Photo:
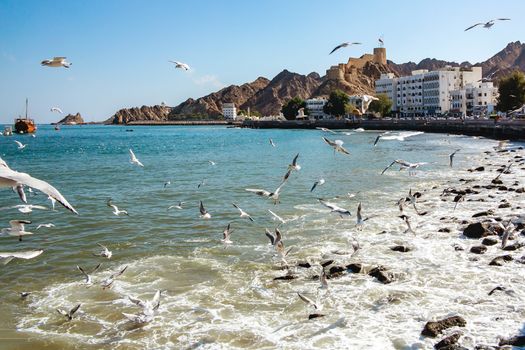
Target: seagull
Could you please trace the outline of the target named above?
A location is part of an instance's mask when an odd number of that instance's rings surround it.
[[[57,112],[61,114],[63,114],[63,112],[60,108],[56,107],[53,107],[49,110],[52,112]]]
[[[25,214],[30,213],[34,210],[33,209],[47,210],[49,208],[42,206],[38,205],[26,204],[19,204],[21,205],[17,205],[9,207],[4,207],[0,208],[0,210],[12,209],[16,209],[20,212]]]
[[[27,299],[26,298],[33,293],[30,292],[21,292],[19,293],[21,298],[23,299]]]
[[[297,165],[297,160],[299,156],[299,152],[293,159],[292,164],[289,164],[288,166],[288,170],[293,170],[298,171],[302,168],[301,167],[298,163]]]
[[[73,64],[71,63],[66,61],[66,57],[55,57],[52,59],[47,59],[42,61],[41,64],[41,65],[49,67],[60,67],[71,68],[69,67]]]
[[[411,225],[409,221],[409,217],[405,215],[398,216],[404,221],[407,226],[407,229],[403,232],[405,233],[410,232],[414,234],[415,236],[415,233],[411,227]]]
[[[320,289],[328,289],[328,284],[326,272],[325,273],[324,267],[321,267],[322,271],[319,278],[320,280],[321,285]]]
[[[319,186],[323,185],[325,182],[326,181],[322,178],[321,178],[315,182],[314,183],[310,190],[310,192],[313,192],[316,187]]]
[[[506,227],[504,227],[504,231],[502,235],[502,237],[501,248],[504,249],[510,236],[513,232],[515,229],[515,227],[510,220]]]
[[[203,179],[198,185],[197,187],[198,189],[206,184],[206,179]]]
[[[34,251],[30,251],[8,252],[0,252],[0,259],[6,259],[2,261],[4,265],[8,264],[9,262],[15,258],[24,259],[31,259],[36,257],[42,254],[44,250],[32,250]]]
[[[283,180],[282,180],[283,182],[287,181],[291,174],[292,170],[293,169],[288,169],[284,176],[283,175]]]
[[[449,155],[450,163],[449,161],[449,166],[452,167],[453,165],[453,159],[456,153],[460,151],[460,149],[456,149],[454,152]]]
[[[23,144],[19,141],[18,140],[14,140],[14,142],[18,145],[18,149],[20,150],[24,149],[27,145],[28,144]]]
[[[356,225],[358,230],[362,230],[363,228],[364,222],[368,220],[370,218],[368,217],[363,219],[361,212],[362,208],[361,202],[359,202],[357,210],[357,216]]]
[[[240,217],[242,218],[243,217],[247,217],[250,221],[254,222],[254,219],[247,213],[243,210],[237,205],[234,203],[232,203],[233,206],[238,209],[240,213]]]
[[[169,210],[173,208],[181,210],[183,209],[182,205],[186,202],[182,202],[182,201],[177,204],[179,205],[173,205],[168,207],[168,211]]]
[[[384,169],[381,174],[382,175],[391,167],[396,163],[400,165],[400,170],[404,169],[408,169],[409,175],[413,175],[415,174],[415,170],[421,166],[422,165],[429,164],[425,162],[412,163],[399,159],[398,160],[394,160],[391,164]]]
[[[184,71],[188,71],[190,69],[189,65],[186,64],[181,62],[169,60],[169,62],[170,62],[175,64],[175,68],[180,68],[186,70]]]
[[[110,288],[112,288],[111,287],[116,279],[118,277],[123,274],[126,270],[127,268],[127,264],[123,269],[116,272],[111,275],[105,280],[101,283],[103,289]]]
[[[381,134],[377,136],[374,142],[373,146],[375,147],[378,142],[382,136],[382,134]]]
[[[77,312],[81,305],[82,304],[78,304],[69,311],[66,311],[62,309],[56,309],[58,313],[59,313],[64,316],[70,321],[73,319],[73,315]]]
[[[274,192],[270,192],[263,189],[255,189],[249,188],[245,189],[246,191],[254,193],[260,196],[267,197],[271,199],[273,199],[275,205],[279,203],[280,203],[279,198],[280,192],[282,187],[285,183],[285,181],[284,180]]]
[[[338,140],[332,141],[324,137],[321,138],[329,145],[334,148],[334,155],[336,151],[341,153],[349,155],[350,154],[342,145],[345,143],[341,140]]]
[[[131,164],[135,164],[141,167],[145,167],[144,166],[137,158],[132,150],[133,149],[129,149],[130,158],[130,162]]]
[[[86,284],[92,284],[92,280],[90,274],[92,274],[98,270],[100,268],[101,264],[100,263],[88,273],[86,273],[84,269],[78,265],[76,266],[79,271],[84,275]]]
[[[483,25],[483,28],[490,29],[495,23],[495,21],[506,21],[511,19],[509,18],[498,18],[490,20],[488,22],[482,23],[484,22],[477,23],[465,29],[464,31],[467,31],[479,25]]]
[[[222,242],[226,244],[231,244],[233,243],[230,239],[231,234],[233,231],[234,230],[230,228],[231,224],[229,222],[227,226],[224,230],[223,233],[223,239],[221,239]]]
[[[361,109],[362,114],[365,114],[369,107],[372,102],[375,101],[380,100],[377,97],[369,95],[363,95],[361,99],[362,100]]]
[[[324,132],[329,132],[333,134],[336,134],[336,132],[327,128],[321,127],[319,127],[315,128]]]
[[[166,181],[164,184],[163,188],[165,189],[167,186],[171,185],[171,181]]]
[[[128,296],[129,300],[136,305],[142,307],[143,310],[139,314],[133,315],[132,314],[122,313],[127,319],[135,323],[141,324],[149,322],[153,319],[154,313],[160,306],[160,301],[161,291],[157,290],[151,301],[143,301],[139,299]]]
[[[361,45],[361,43],[359,42],[345,42],[335,47],[329,54],[331,54],[337,50],[341,48],[353,45]]]
[[[286,222],[285,220],[276,214],[272,211],[268,209],[268,210],[272,216],[276,219],[282,223],[280,224],[285,224]]]
[[[459,202],[463,202],[465,199],[465,195],[463,194],[459,194],[454,197],[453,202],[455,202],[456,203],[453,210],[454,212],[456,208],[459,203]]]
[[[53,212],[55,209],[56,199],[52,198],[54,197],[48,196],[48,199],[51,201],[52,207]]]
[[[209,165],[215,166],[216,164],[217,163],[211,160],[209,160],[207,161],[211,164]]]
[[[37,230],[38,230],[43,227],[48,228],[54,227],[56,226],[52,223],[49,223],[45,224],[39,224],[36,229]]]
[[[99,243],[96,243],[103,249],[97,254],[92,254],[95,256],[106,257],[104,258],[110,259],[112,256],[112,252],[105,246]]]
[[[334,213],[338,214],[341,218],[344,218],[344,216],[350,216],[351,214],[352,213],[348,210],[340,207],[332,203],[324,201],[323,199],[319,198],[318,197],[319,202],[328,208],[331,209],[331,212]]]
[[[416,198],[412,193],[410,187],[408,195],[409,203],[413,205],[415,211],[419,214],[418,209],[416,207]]]
[[[304,295],[298,292],[297,293],[300,299],[304,302],[309,305],[312,305],[315,309],[319,309],[318,305],[312,300]]]
[[[265,229],[265,234],[270,240],[271,245],[275,247],[276,246],[280,243],[282,239],[282,235],[279,229],[277,227],[275,230],[275,234],[271,233],[268,229]]]
[[[120,210],[117,206],[112,203],[112,199],[110,197],[107,201],[107,206],[112,208],[113,210],[113,214],[117,216],[121,215],[119,214],[124,214],[128,216],[129,216],[128,212],[125,210]]]
[[[199,206],[200,214],[201,214],[200,217],[204,219],[210,219],[211,217],[211,216],[204,207],[204,206],[201,200],[200,203],[200,208]]]
[[[276,147],[276,146],[273,140],[272,140],[270,137],[269,142],[272,147]]]
[[[27,235],[31,235],[34,233],[26,231],[25,230],[25,224],[31,224],[31,221],[25,220],[10,220],[9,223],[11,227],[9,228],[4,228],[0,230],[1,234],[7,234],[11,236],[18,236],[19,241],[22,241],[22,236]]]

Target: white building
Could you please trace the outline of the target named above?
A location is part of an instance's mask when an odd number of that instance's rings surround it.
[[[463,67],[450,67],[448,66],[435,71],[421,70],[412,71],[412,75],[396,78],[391,74],[382,74],[379,80],[376,80],[376,93],[381,93],[385,94],[391,98],[393,103],[392,110],[405,116],[442,114],[448,112],[452,109],[452,104],[451,91],[462,89],[469,84],[476,84],[481,78],[481,67],[461,68]]]
[[[222,113],[225,119],[234,120],[237,118],[236,108],[234,103],[223,103],[222,108]]]
[[[331,118],[328,114],[324,113],[323,109],[325,105],[327,102],[327,100],[323,98],[314,98],[310,99],[307,99],[305,102],[308,113],[310,119],[315,119],[315,120]]]
[[[498,93],[498,89],[494,87],[492,82],[485,82],[481,83],[477,82],[474,84],[467,84],[464,88],[451,91],[451,100],[452,104],[450,112],[459,114],[463,116],[478,115],[487,115],[494,112],[495,106],[497,102]]]

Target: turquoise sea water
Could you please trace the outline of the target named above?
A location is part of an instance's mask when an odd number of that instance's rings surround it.
[[[215,127],[142,127],[74,126],[55,131],[51,126],[41,126],[35,138],[26,135],[0,138],[0,155],[11,168],[52,183],[80,213],[77,217],[57,204],[56,211],[42,210],[25,215],[14,209],[0,210],[0,224],[7,228],[9,219],[30,219],[26,230],[36,233],[19,242],[13,237],[0,237],[1,251],[44,249],[43,255],[28,261],[18,260],[0,268],[0,348],[85,348],[130,349],[157,348],[387,348],[431,347],[432,341],[418,337],[423,325],[432,317],[458,313],[470,319],[468,330],[472,343],[494,341],[496,335],[519,332],[524,314],[525,292],[515,291],[515,306],[495,328],[483,327],[504,303],[489,304],[483,312],[475,309],[473,302],[486,294],[479,281],[491,286],[503,282],[511,285],[524,277],[522,267],[507,266],[485,275],[486,263],[472,261],[468,253],[458,254],[451,248],[453,244],[472,244],[458,237],[461,225],[452,219],[447,225],[439,218],[451,215],[453,203],[441,201],[438,195],[445,186],[458,185],[460,177],[483,181],[487,175],[469,173],[465,169],[485,163],[483,152],[497,145],[496,141],[438,134],[417,134],[400,140],[381,140],[376,148],[371,145],[379,132],[340,131],[336,135],[316,130],[258,130]],[[274,282],[272,278],[286,274],[263,232],[276,226],[267,209],[291,221],[281,227],[286,247],[295,247],[288,258],[290,265],[306,259],[314,263],[333,256],[332,251],[350,249],[349,243],[355,237],[363,247],[357,256],[335,256],[343,263],[358,261],[368,265],[386,264],[401,275],[395,283],[383,285],[363,273],[331,281],[328,296],[311,277],[320,272],[319,264],[310,270],[291,268],[298,278],[292,281]],[[431,213],[421,218],[410,212],[417,236],[407,236],[395,202],[410,190],[429,193],[421,205]],[[162,290],[161,305],[152,322],[142,327],[132,327],[122,314],[141,311],[129,301],[128,296],[151,299],[156,290]],[[302,170],[294,173],[283,187],[279,206],[244,190],[248,188],[276,189],[297,152]],[[506,197],[500,193],[485,202],[464,202],[453,215],[460,221]],[[298,291],[320,299],[327,317],[314,321],[307,321],[308,307],[297,298]],[[392,160],[401,158],[411,162],[428,162],[413,177],[394,167],[381,177],[380,173]],[[318,196],[351,210],[352,218],[343,219],[331,214],[317,200]],[[351,155],[334,154],[321,137],[343,140]],[[124,266],[129,267],[110,290],[102,290],[99,282]],[[102,262],[100,270],[93,275],[94,285],[86,286],[76,264],[89,269]],[[83,303],[74,320],[66,323],[54,308],[70,308],[79,303]],[[0,207],[21,204],[17,196],[9,189],[1,190]],[[362,201],[364,216],[373,216],[359,232],[355,226],[355,210]],[[416,247],[415,252],[404,255],[389,250],[389,246],[406,242]],[[231,245],[221,244],[222,230],[230,222],[234,230]],[[99,250],[97,243],[105,244],[114,254],[110,260],[92,256]],[[109,198],[130,216],[114,216],[106,203]],[[29,199],[32,204],[51,206],[45,195],[39,193]],[[209,221],[199,218],[198,201],[202,201],[212,217]],[[253,216],[255,223],[240,217],[232,201]],[[128,151],[131,147],[145,168],[130,164]],[[454,168],[448,167],[448,154],[459,148]],[[322,176],[327,182],[310,193],[311,184]],[[451,234],[436,234],[443,224],[451,228]],[[17,292],[32,291],[27,300],[20,300]],[[36,230],[36,225],[51,222],[57,226]],[[183,200],[183,210],[166,208]],[[18,151],[14,139],[29,145]],[[494,247],[483,259],[500,254]],[[490,162],[504,164],[507,160],[499,157]],[[523,196],[513,200],[523,204]],[[278,147],[268,144],[271,137]],[[460,291],[470,287],[471,294]],[[524,174],[518,169],[516,179]]]

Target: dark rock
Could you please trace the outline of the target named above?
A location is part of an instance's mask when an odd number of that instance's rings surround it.
[[[525,192],[525,188],[522,187],[515,190],[517,191],[514,192],[519,193],[524,193]]]
[[[486,169],[482,166],[475,168],[474,171],[483,171]]]
[[[483,245],[479,245],[481,246],[475,246],[471,247],[470,252],[472,253],[479,254],[483,254],[487,251],[487,247]]]
[[[442,228],[437,231],[439,232],[444,232],[449,233],[452,231],[448,228]]]
[[[297,265],[297,266],[305,268],[310,268],[312,265],[308,262],[299,262]]]
[[[479,189],[482,187],[479,185],[475,185],[473,186],[472,187],[472,188]]]
[[[346,265],[347,270],[348,270],[354,273],[358,273],[361,272],[362,268],[362,265],[359,263],[352,263],[348,265]]]
[[[497,239],[493,237],[487,237],[483,239],[481,243],[482,244],[486,246],[490,246],[495,245],[499,242],[498,239]]]
[[[499,343],[499,346],[507,345],[516,346],[525,346],[525,335],[520,335],[522,336],[516,336],[509,338],[505,339],[501,339]]]
[[[469,224],[470,223],[466,220],[462,220],[460,223],[463,225]]]
[[[464,251],[464,247],[462,247],[462,246],[458,244],[454,244],[453,246],[455,251]]]
[[[346,271],[347,270],[345,266],[332,266],[329,270],[329,275],[332,275],[339,274]]]
[[[513,260],[513,257],[510,255],[502,255],[504,256],[499,256],[493,259],[489,264],[489,265],[494,266],[503,266],[505,262],[508,262]]]
[[[292,275],[285,275],[283,276],[276,277],[272,280],[276,281],[274,280],[292,280],[297,278],[296,276]]]
[[[438,349],[441,350],[449,347],[456,344],[461,336],[462,336],[462,334],[458,332],[446,337],[439,342],[434,345],[434,349]]]
[[[500,186],[499,185],[498,190],[504,191],[506,191],[509,189],[505,186]]]
[[[510,245],[508,245],[503,248],[503,250],[508,251],[512,251],[517,250],[521,248],[525,245],[525,243],[517,242],[514,243]]]
[[[436,322],[431,321],[426,323],[423,330],[421,334],[424,336],[432,337],[436,337],[438,335],[444,330],[455,326],[464,327],[466,326],[466,321],[460,316],[452,316],[439,321],[434,321]]]
[[[411,248],[402,245],[398,245],[390,248],[390,249],[394,251],[401,252],[407,252],[411,251]]]
[[[387,284],[391,283],[394,279],[393,273],[387,271],[386,267],[382,266],[379,266],[374,268],[367,274],[378,279],[381,283],[386,284]]]
[[[509,203],[503,203],[499,205],[498,208],[510,208],[511,206],[511,204]]]
[[[326,267],[333,263],[335,261],[333,260],[325,260],[327,261],[323,261],[320,263],[322,267]]]
[[[326,316],[324,314],[312,313],[314,314],[309,314],[308,318],[309,320],[321,317],[322,317]]]
[[[450,345],[438,348],[441,350],[469,350],[469,349],[457,344],[454,344]],[[436,349],[438,349],[437,347]]]
[[[473,218],[477,217],[493,215],[494,213],[494,211],[492,210],[485,210],[487,211],[480,212],[473,215],[472,216]]]
[[[473,238],[478,239],[486,236],[490,234],[489,233],[486,228],[482,223],[478,222],[479,223],[475,223],[469,224],[464,230],[462,234],[468,238]]]
[[[490,182],[493,184],[495,184],[499,185],[503,184],[502,180],[498,179],[494,179]]]

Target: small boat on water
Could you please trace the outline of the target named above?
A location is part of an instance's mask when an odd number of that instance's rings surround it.
[[[26,107],[25,118],[20,117],[15,119],[14,127],[14,131],[15,133],[24,134],[31,134],[35,132],[37,128],[35,123],[33,119],[29,119],[28,116],[28,100],[26,97]]]

